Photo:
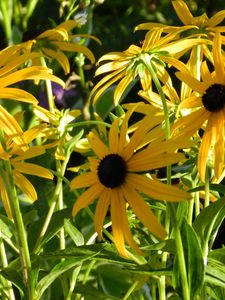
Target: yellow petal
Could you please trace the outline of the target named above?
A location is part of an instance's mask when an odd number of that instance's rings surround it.
[[[220,33],[217,32],[215,35],[214,43],[213,48],[213,53],[214,65],[216,74],[216,78],[214,79],[218,82],[216,83],[220,83],[224,85],[225,77],[224,63],[224,59],[222,53]]]
[[[168,185],[161,182],[160,181],[151,179],[146,176],[142,175],[132,174],[128,174],[127,178],[127,182],[132,185],[135,189],[141,192],[154,199],[164,201],[174,202],[178,202],[190,199],[191,198],[189,194],[173,186]]]
[[[192,78],[191,74],[186,73],[176,72],[176,75],[180,81],[184,81],[187,84],[195,91],[199,92],[200,94],[204,94],[204,93],[208,87],[205,83],[199,81],[193,77]]]
[[[6,99],[15,100],[28,103],[32,103],[33,104],[38,103],[38,101],[34,96],[27,92],[20,89],[14,88],[7,88],[3,87],[2,89],[0,86],[0,96],[2,99]]]
[[[225,128],[225,113],[224,111],[220,111],[217,113],[215,113],[215,116],[213,116],[216,128],[216,138],[215,136],[216,141],[214,147],[214,159],[215,179],[218,180],[221,176],[225,168],[224,159],[225,150],[224,146]]]
[[[118,117],[113,123],[110,129],[109,134],[109,148],[111,153],[118,153],[118,149],[119,139],[118,137],[119,133],[119,123],[120,119]]]
[[[10,85],[23,80],[35,80],[48,79],[52,81],[57,82],[59,85],[64,86],[65,84],[61,79],[51,74],[52,72],[53,71],[45,67],[33,66],[22,69],[15,72],[4,77],[0,79],[0,87],[2,87]]]
[[[114,95],[114,102],[115,106],[117,106],[126,89],[133,80],[134,80],[133,75],[132,73],[128,73],[127,75],[123,77],[123,78],[119,83],[115,90]]]
[[[41,166],[33,164],[34,163],[18,162],[13,162],[13,165],[16,171],[27,174],[41,177],[49,179],[53,179],[53,174],[45,168]]]
[[[14,181],[16,185],[23,193],[27,195],[32,202],[36,201],[37,200],[37,196],[36,191],[34,187],[28,179],[20,173],[14,170],[13,172],[14,180]]]
[[[215,14],[208,20],[207,25],[209,27],[214,27],[221,23],[224,20],[225,16],[225,10],[222,10],[220,11]]]
[[[72,179],[70,183],[70,188],[72,189],[76,189],[81,188],[88,187],[98,182],[97,175],[93,173],[89,172],[90,173],[85,173],[77,176]]]
[[[55,42],[55,41],[51,43],[53,44],[59,48],[60,50],[72,52],[77,52],[82,53],[90,60],[92,64],[95,62],[95,58],[92,52],[87,47],[73,43],[67,42]]]
[[[95,229],[100,239],[103,239],[102,233],[102,229],[104,224],[104,222],[108,209],[110,202],[110,196],[109,198],[110,189],[106,189],[104,190],[103,190],[99,197],[95,211],[94,219]]]
[[[194,19],[187,5],[184,1],[180,0],[176,0],[178,1],[172,1],[172,4],[177,15],[183,24],[187,25],[191,25]]]
[[[51,49],[43,48],[42,47],[43,52],[49,56],[50,57],[56,60],[62,67],[66,75],[67,74],[70,72],[70,64],[68,58],[60,51],[55,51]]]
[[[23,132],[21,128],[13,116],[10,114],[0,105],[0,126],[3,131],[10,137],[12,138],[14,142],[24,148],[21,149],[27,149],[26,142],[23,136]]]
[[[32,146],[32,147],[28,149],[25,151],[18,151],[18,149],[16,149],[16,152],[17,156],[11,159],[11,162],[15,162],[20,161],[27,159],[28,159],[41,155],[45,153],[45,148],[42,146]]]
[[[91,147],[95,153],[98,157],[100,159],[104,158],[105,156],[109,154],[109,150],[105,144],[99,139],[99,137],[92,132],[90,132],[88,136],[88,140]]]
[[[167,236],[167,234],[165,230],[161,224],[159,222],[156,217],[153,213],[150,208],[140,195],[136,192],[132,185],[128,183],[129,184],[124,184],[123,189],[123,193],[125,198],[133,211],[138,218],[149,231],[155,235],[163,239]]]
[[[121,196],[117,189],[112,189],[110,195],[111,193],[111,210],[112,230],[114,242],[120,255],[121,255],[127,258],[129,257],[128,253],[125,247],[124,232],[125,228],[123,226],[123,215],[126,215],[126,211],[124,211],[124,207],[121,205],[121,201],[125,201],[121,198]]]
[[[0,197],[3,203],[4,208],[8,217],[11,219],[13,218],[12,214],[12,210],[11,209],[8,195],[6,189],[5,184],[3,180],[0,175],[0,196],[2,197]]]
[[[98,198],[104,189],[104,187],[98,183],[97,183],[93,185],[80,195],[76,200],[76,201],[73,206],[72,212],[72,216],[75,217],[80,210],[86,207],[92,203],[92,202]]]

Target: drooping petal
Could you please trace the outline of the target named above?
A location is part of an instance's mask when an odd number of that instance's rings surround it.
[[[44,53],[45,53],[50,57],[56,60],[62,67],[66,75],[67,74],[70,72],[70,65],[69,61],[67,57],[63,52],[59,51],[55,51],[51,49],[43,48],[42,49]]]
[[[99,197],[95,211],[94,219],[95,229],[100,239],[103,239],[102,232],[102,230],[104,222],[110,203],[110,189],[106,189],[104,190],[103,190]]]
[[[16,161],[12,162],[15,169],[19,172],[31,175],[33,175],[49,179],[53,179],[53,175],[50,171],[43,167],[38,165],[36,165],[32,163],[20,162],[14,162]]]
[[[115,90],[114,95],[114,104],[117,106],[120,100],[127,88],[130,84],[133,81],[134,77],[132,72],[129,73],[125,76],[123,78],[119,83]]]
[[[35,201],[37,200],[37,195],[36,191],[34,187],[28,179],[20,173],[15,170],[13,171],[14,181],[16,185],[22,192],[28,196],[30,200],[34,202]]]
[[[14,140],[14,142],[22,147],[22,149],[26,150],[28,148],[27,145],[27,144],[23,136],[23,132],[21,128],[13,116],[10,114],[0,105],[0,126],[3,131],[10,137]]]
[[[75,217],[80,210],[90,205],[93,201],[97,199],[104,189],[104,187],[98,183],[94,184],[79,196],[73,206],[72,212],[72,216]]]
[[[225,117],[225,112],[223,111],[219,111],[221,112],[216,113],[214,118],[214,122],[216,122],[216,135],[215,139],[216,141],[214,147],[214,161],[215,179],[218,180],[221,176],[225,168],[224,160],[225,148],[224,149],[225,143]]]
[[[111,210],[112,230],[114,242],[119,253],[126,258],[129,257],[128,253],[125,247],[125,243],[124,234],[125,229],[123,226],[123,222],[124,214],[126,218],[126,211],[124,210],[124,206],[122,206],[121,202],[124,201],[121,197],[121,196],[117,189],[112,189],[110,194],[111,198]]]
[[[3,87],[2,89],[0,86],[0,96],[2,99],[6,99],[15,100],[27,103],[37,104],[38,102],[38,101],[34,96],[27,92],[20,89],[14,88],[7,88]]]
[[[215,35],[213,49],[213,55],[215,72],[216,76],[215,79],[217,83],[220,83],[224,85],[225,79],[224,60],[221,50],[221,40],[220,33],[217,32]]]
[[[72,179],[70,183],[70,187],[71,189],[75,189],[87,187],[92,185],[98,182],[96,174],[89,172],[90,173],[86,173],[79,175],[78,175]]]
[[[152,198],[158,200],[173,202],[177,202],[184,201],[190,199],[190,195],[187,193],[181,190],[176,187],[165,184],[157,180],[151,179],[144,175],[132,174],[128,174],[127,178],[127,182],[129,182],[134,188]]]
[[[123,193],[125,198],[134,212],[138,218],[149,231],[158,237],[162,238],[162,239],[166,237],[167,233],[163,227],[159,222],[156,217],[153,213],[150,208],[140,195],[137,193],[131,184],[128,183],[123,185]]]
[[[8,86],[9,85],[25,80],[37,80],[48,79],[52,81],[57,83],[62,86],[65,86],[65,84],[61,79],[56,76],[52,75],[52,70],[49,69],[45,67],[36,66],[32,66],[14,72],[12,77],[12,73],[0,79],[0,87]]]
[[[95,58],[92,52],[86,47],[78,44],[67,42],[58,42],[58,41],[51,42],[61,50],[72,52],[77,52],[82,53],[90,60],[92,64],[95,62]]]
[[[2,197],[0,197],[3,203],[4,208],[8,217],[11,219],[12,219],[12,211],[11,209],[9,200],[7,192],[4,181],[3,180],[0,175],[0,196]]]

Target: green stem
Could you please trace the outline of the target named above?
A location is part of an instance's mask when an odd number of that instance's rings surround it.
[[[39,235],[33,251],[36,253],[37,253],[40,251],[41,247],[41,242],[46,232],[50,222],[53,214],[55,210],[58,200],[62,191],[62,185],[63,179],[66,169],[67,164],[69,159],[69,154],[68,154],[62,164],[59,171],[60,176],[58,176],[57,181],[56,187],[54,191],[54,193],[49,210],[43,225]]]
[[[0,254],[3,268],[7,268],[8,266],[8,262],[6,253],[4,243],[2,236],[2,232],[0,229]],[[8,292],[8,299],[11,300],[15,300],[15,296],[13,291],[11,282],[7,280],[4,277],[4,285],[6,288]]]
[[[149,71],[151,75],[152,79],[159,94],[162,102],[164,115],[165,125],[165,135],[167,141],[170,137],[170,124],[169,113],[167,103],[167,101],[160,82],[157,76],[151,63],[147,63],[143,62]],[[159,282],[159,299],[161,300],[165,300],[166,298],[166,278],[165,276],[161,276]],[[170,229],[170,213],[169,206],[167,206],[166,215],[165,225],[165,229],[166,229],[168,233]],[[171,165],[167,166],[167,184],[171,184]],[[165,252],[163,252],[162,257],[162,267],[166,267],[167,257],[168,259],[168,254]]]
[[[5,170],[7,175],[7,179],[5,179],[5,184],[6,184],[9,201],[16,230],[18,237],[17,235],[20,256],[22,268],[23,279],[26,290],[27,295],[27,299],[32,300],[34,299],[34,295],[32,279],[32,272],[30,256],[27,240],[27,237],[25,227],[23,221],[16,189],[15,186],[13,176],[11,165],[9,160],[5,160],[4,163]]]
[[[0,3],[0,8],[3,18],[3,26],[5,33],[8,44],[8,45],[12,44],[12,26],[11,22],[12,18],[11,12],[12,14],[8,0],[1,0]]]
[[[186,263],[185,260],[184,252],[181,235],[179,226],[178,225],[176,219],[175,207],[174,207],[173,203],[168,203],[169,207],[170,205],[171,217],[174,221],[174,238],[176,246],[178,263],[179,267],[181,282],[183,297],[182,299],[185,300],[190,300],[189,287],[187,277]]]
[[[137,286],[139,282],[140,281],[135,280],[137,281],[134,281],[134,282],[129,289],[123,298],[123,300],[127,300],[132,293],[135,289]]]
[[[62,176],[58,181],[60,185],[60,188],[58,198],[58,205],[57,209],[60,210],[62,210],[64,208],[63,195],[63,185]],[[61,251],[63,249],[65,249],[65,233],[64,228],[61,228],[59,233],[60,247]],[[64,176],[65,170],[62,170],[62,166],[61,162],[57,160],[56,163],[57,167],[57,171],[59,174]],[[63,171],[63,175],[62,173]]]
[[[51,81],[48,79],[45,80],[46,87],[47,99],[48,99],[49,109],[50,112],[54,113],[55,107],[54,98],[53,94]],[[42,57],[40,58],[42,66],[47,67],[46,61],[45,61],[44,57]]]

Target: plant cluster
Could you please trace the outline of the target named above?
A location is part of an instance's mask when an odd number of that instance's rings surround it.
[[[182,25],[148,22],[137,25],[133,30],[144,34],[139,44],[132,43],[126,50],[109,52],[100,57],[96,64],[95,78],[87,79],[88,70],[93,69],[95,57],[90,45],[101,44],[101,39],[91,34],[86,25],[96,5],[100,5],[102,1],[60,1],[59,9],[61,20],[58,24],[52,20],[48,30],[29,30],[28,24],[38,2],[33,0],[24,5],[19,2],[1,1],[0,8],[7,44],[0,52],[0,221],[0,299],[27,299],[31,300],[48,299],[141,299],[179,300],[225,299],[225,248],[218,234],[222,232],[225,212],[224,182],[225,172],[225,51],[225,28],[222,24],[225,17],[225,10],[216,11],[210,18],[206,13],[194,17],[185,0],[173,0],[170,4]],[[10,27],[15,13],[14,30]]]

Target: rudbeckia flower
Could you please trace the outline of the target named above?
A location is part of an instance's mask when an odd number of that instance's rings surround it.
[[[67,57],[63,52],[76,52],[83,53],[93,64],[95,60],[93,53],[85,46],[80,43],[81,38],[90,38],[95,40],[100,43],[100,42],[97,38],[87,34],[69,34],[69,32],[79,25],[75,20],[68,20],[51,29],[49,29],[40,34],[35,37],[29,36],[29,31],[24,37],[24,42],[15,46],[19,49],[23,49],[26,51],[35,51],[40,52],[44,55],[51,59],[55,59],[62,67],[67,75],[70,71],[70,65],[69,61]],[[33,60],[33,64],[40,64],[40,59],[35,59],[37,60]]]
[[[98,67],[94,76],[111,72],[110,74],[106,75],[96,84],[91,92],[90,97],[91,99],[93,96],[93,102],[97,101],[98,97],[108,88],[119,81],[114,93],[114,103],[117,105],[129,85],[135,83],[135,80],[139,78],[144,91],[151,89],[153,72],[164,84],[169,80],[169,76],[165,69],[166,64],[172,66],[181,71],[186,71],[186,66],[175,57],[191,48],[195,45],[201,43],[205,43],[205,40],[199,39],[181,39],[178,41],[173,42],[180,31],[162,36],[163,30],[162,28],[156,28],[153,30],[148,32],[145,37],[142,47],[136,45],[132,45],[126,50],[122,52],[112,52],[102,56],[98,62],[99,63],[103,61],[110,61]]]
[[[29,145],[37,136],[43,128],[41,126],[36,128],[32,128],[26,131],[22,134],[23,139],[27,144],[26,150],[22,150],[20,146],[19,146],[13,141],[12,137],[5,135],[5,146],[4,148],[0,142],[0,156],[1,160],[9,160],[12,168],[14,182],[17,188],[23,193],[27,195],[31,202],[37,201],[37,194],[35,189],[33,185],[23,174],[37,176],[48,179],[53,179],[53,175],[50,171],[43,167],[29,162],[25,162],[25,160],[36,157],[45,153],[45,148],[42,146],[35,146],[29,147]],[[0,174],[0,196],[7,214],[11,219],[12,214],[6,187],[5,178],[7,179],[7,175],[1,163]]]
[[[181,141],[164,141],[160,143],[153,142],[144,148],[140,150],[140,146],[148,133],[161,123],[163,116],[157,114],[158,110],[152,106],[151,114],[143,118],[142,122],[132,135],[128,141],[127,137],[128,121],[130,117],[132,110],[128,111],[125,116],[120,127],[120,119],[118,118],[114,121],[110,129],[107,138],[108,142],[106,145],[96,132],[89,132],[88,139],[90,146],[97,157],[89,157],[90,171],[82,174],[71,180],[71,189],[87,188],[76,200],[71,215],[76,216],[79,211],[97,200],[94,219],[95,229],[101,239],[102,237],[102,229],[107,212],[109,208],[112,222],[112,231],[114,242],[120,254],[125,257],[129,257],[125,244],[127,243],[136,253],[141,254],[142,252],[134,240],[130,230],[127,214],[127,206],[129,206],[145,227],[157,237],[162,239],[166,237],[167,233],[154,214],[147,203],[142,196],[144,194],[153,199],[164,201],[181,201],[189,199],[189,195],[185,192],[175,187],[167,185],[155,179],[145,173],[160,167],[183,160],[183,155],[180,153],[174,153],[174,149],[181,147]]]
[[[204,133],[198,155],[198,169],[201,181],[205,181],[205,178],[207,161],[210,153],[210,149],[213,149],[214,173],[215,180],[220,180],[224,170],[224,146],[225,136],[224,132],[225,116],[225,80],[224,57],[222,54],[221,45],[221,37],[219,33],[216,33],[213,46],[214,71],[210,73],[206,62],[202,63],[201,68],[201,75],[202,81],[199,81],[190,74],[186,73],[177,73],[177,77],[191,87],[194,92],[191,96],[181,102],[180,109],[186,108],[194,110],[191,113],[183,117],[176,122],[173,128],[173,135],[178,134],[184,136],[189,137],[195,133],[202,127],[204,129]]]
[[[175,0],[171,1],[174,9],[178,17],[185,26],[171,26],[163,24],[153,23],[144,23],[139,25],[135,27],[135,30],[151,30],[157,27],[161,28],[166,32],[174,32],[178,31],[182,32],[190,29],[190,34],[208,35],[208,37],[213,37],[216,31],[225,32],[225,26],[217,26],[224,20],[225,16],[225,10],[220,11],[218,12],[210,18],[204,12],[201,16],[194,17],[190,11],[185,1],[181,0]]]

